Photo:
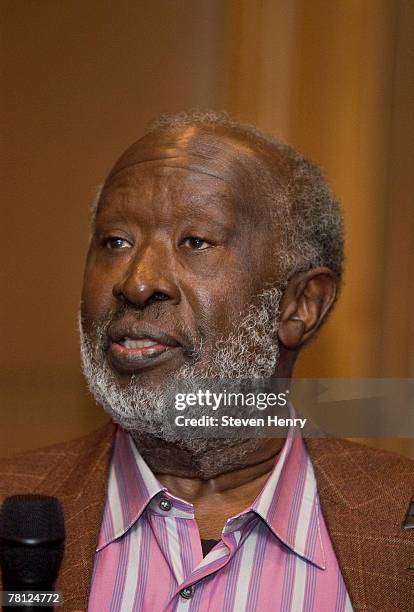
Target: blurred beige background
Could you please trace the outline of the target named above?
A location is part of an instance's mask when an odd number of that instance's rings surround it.
[[[317,343],[303,355],[296,375],[330,377],[414,377],[414,321],[411,311],[414,300],[414,169],[413,165],[414,3],[409,0],[122,0],[113,3],[94,0],[1,0],[1,189],[4,209],[1,240],[2,258],[1,407],[0,454],[7,454],[80,435],[105,421],[105,416],[88,396],[79,368],[76,318],[84,257],[87,245],[88,207],[96,188],[119,153],[140,135],[146,123],[160,113],[195,107],[225,109],[287,141],[321,164],[345,208],[347,227],[347,272],[341,301]],[[412,439],[371,441],[414,457]]]

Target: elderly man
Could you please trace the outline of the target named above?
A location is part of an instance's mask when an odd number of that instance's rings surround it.
[[[85,271],[80,320],[82,364],[91,391],[115,422],[84,438],[6,461],[1,466],[4,493],[37,492],[58,496],[64,507],[67,533],[66,550],[58,584],[65,597],[65,609],[111,610],[284,611],[412,610],[414,606],[414,532],[403,527],[414,484],[413,463],[406,459],[337,439],[305,439],[290,430],[285,438],[215,438],[185,437],[171,427],[170,386],[182,380],[290,378],[299,351],[318,331],[336,300],[342,272],[343,229],[340,209],[317,168],[290,148],[221,115],[195,113],[163,118],[121,156],[105,181],[93,213],[92,234]]]

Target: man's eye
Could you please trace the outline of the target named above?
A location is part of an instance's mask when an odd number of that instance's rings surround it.
[[[211,245],[210,243],[203,239],[198,237],[187,237],[183,242],[184,245],[193,250],[204,250],[210,247]]]
[[[104,242],[104,246],[109,249],[117,250],[121,249],[130,248],[131,246],[130,242],[123,238],[117,237],[113,237],[106,239]]]

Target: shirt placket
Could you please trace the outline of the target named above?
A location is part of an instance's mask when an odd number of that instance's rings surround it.
[[[175,518],[179,521],[187,520],[190,537],[190,543],[181,542],[176,546],[181,549],[175,552],[183,557],[192,553],[190,550],[185,550],[186,545],[193,551],[198,551],[198,558],[193,555],[194,569],[180,581],[181,575],[177,574],[176,566],[170,563],[170,569],[176,580],[176,588],[170,600],[166,610],[170,611],[183,612],[190,609],[192,600],[198,588],[203,588],[199,583],[209,576],[218,572],[231,561],[241,542],[250,530],[252,524],[251,513],[228,520],[223,530],[221,540],[203,559],[202,554],[200,536],[195,517],[185,519],[181,517],[174,517],[173,513],[165,520],[171,520]],[[189,503],[189,508],[194,508]]]

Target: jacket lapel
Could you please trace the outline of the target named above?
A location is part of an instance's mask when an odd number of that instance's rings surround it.
[[[110,458],[115,428],[114,424],[109,424],[79,441],[69,442],[60,458],[51,457],[52,462],[56,461],[56,468],[42,484],[38,492],[57,497],[61,503],[64,511],[66,536],[64,557],[58,579],[57,589],[63,592],[65,610],[86,610],[92,574],[94,556],[105,502]]]
[[[414,595],[414,572],[408,569],[414,562],[414,530],[403,529],[404,520],[412,495],[413,463],[401,457],[343,440],[323,438],[306,439],[315,472],[321,505],[331,538],[354,609],[359,610],[391,610],[408,611],[413,609]]]

